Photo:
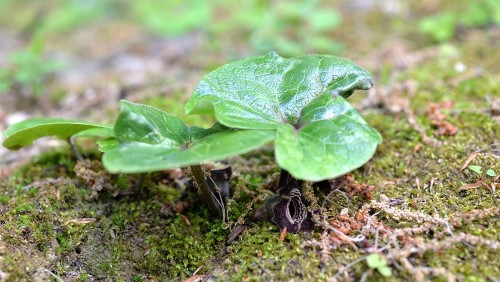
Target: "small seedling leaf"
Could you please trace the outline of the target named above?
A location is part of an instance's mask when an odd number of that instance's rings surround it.
[[[385,277],[389,277],[392,276],[392,272],[391,268],[388,267],[388,266],[385,266],[377,268],[378,272],[383,276]]]
[[[493,169],[488,169],[486,172],[487,175],[493,177],[497,176],[497,175]]]
[[[111,128],[108,126],[73,120],[49,118],[33,118],[15,124],[11,126],[4,131],[5,140],[2,145],[9,149],[15,150],[31,144],[36,140],[43,137],[51,136],[55,136],[62,139],[66,139],[80,132],[92,129],[101,129],[108,132]]]
[[[369,268],[376,269],[387,266],[387,262],[385,260],[381,255],[374,253],[372,253],[366,257],[366,261]]]
[[[129,141],[134,142],[139,142],[147,144],[162,144],[163,147],[174,147],[185,143],[189,141],[189,136],[188,127],[178,118],[168,114],[160,110],[150,106],[137,104],[124,100],[120,102],[121,108],[120,114],[114,126],[115,136],[119,141],[124,143]]]
[[[481,166],[473,165],[469,165],[468,168],[469,169],[472,171],[473,171],[479,174],[482,173],[482,168]]]
[[[104,166],[111,172],[136,173],[157,171],[198,164],[203,162],[220,160],[228,158],[235,155],[242,154],[259,147],[270,141],[274,138],[274,133],[270,131],[240,130],[214,134],[194,142],[186,150],[183,145],[175,147],[169,145],[159,144],[150,144],[139,142],[120,143],[118,147],[110,150],[106,150],[103,159]]]

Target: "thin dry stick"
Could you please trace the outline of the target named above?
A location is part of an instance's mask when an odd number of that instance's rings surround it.
[[[488,246],[491,250],[496,250],[500,249],[500,242],[495,241],[487,239],[477,236],[469,234],[464,233],[460,233],[454,237],[448,237],[445,239],[440,241],[436,239],[434,239],[426,243],[424,243],[419,246],[411,246],[405,247],[399,250],[395,250],[393,254],[395,258],[403,257],[407,257],[413,254],[418,253],[422,253],[429,250],[438,251],[444,249],[449,248],[453,245],[459,243],[467,243],[474,246],[480,244]]]
[[[478,151],[477,151],[473,153],[468,157],[463,165],[460,170],[462,171],[476,158],[479,153]]]
[[[409,262],[408,258],[413,254],[422,254],[428,251],[432,251],[436,252],[441,250],[450,248],[453,244],[461,243],[468,244],[472,246],[478,245],[480,244],[488,246],[492,250],[500,250],[500,242],[495,241],[469,234],[461,233],[453,237],[449,237],[441,241],[434,239],[426,243],[422,243],[417,246],[413,245],[399,249],[389,251],[389,258],[392,260],[396,260],[400,262],[406,270],[412,274],[415,281],[424,281],[424,275],[445,276],[449,282],[457,280],[454,275],[445,269],[441,268],[415,267]]]
[[[361,262],[365,260],[366,260],[367,256],[364,256],[358,259],[353,261],[340,269],[339,270],[334,276],[333,278],[336,278],[343,273],[344,273],[350,268],[356,264]]]
[[[54,273],[48,269],[46,268],[43,269],[48,273],[55,279],[60,282],[64,282],[64,280],[59,276]]]

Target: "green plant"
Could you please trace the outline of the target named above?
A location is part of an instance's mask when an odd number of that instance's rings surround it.
[[[277,163],[282,169],[282,180],[289,184],[288,189],[280,194],[291,193],[291,199],[303,208],[297,180],[318,181],[339,176],[359,167],[370,159],[381,140],[380,134],[366,123],[359,114],[345,99],[357,89],[369,89],[372,85],[372,78],[368,72],[346,59],[323,55],[309,55],[286,59],[273,52],[263,56],[238,61],[222,66],[205,76],[186,105],[186,114],[214,114],[219,122],[207,129],[186,125],[179,119],[153,107],[122,101],[120,113],[111,132],[110,127],[82,122],[53,119],[42,119],[30,120],[11,126],[5,133],[6,139],[3,144],[7,148],[14,149],[27,145],[39,137],[54,135],[65,139],[69,137],[94,136],[103,138],[98,142],[100,150],[104,153],[102,160],[105,168],[111,172],[129,173],[148,172],[190,166],[194,180],[211,211],[224,216],[224,205],[216,184],[200,167],[203,162],[220,160],[247,152],[275,140],[275,154]],[[306,218],[303,210],[292,210],[288,216]],[[279,198],[274,198],[273,207],[281,207]],[[297,228],[290,231],[300,231],[301,220]]]
[[[12,125],[4,131],[4,135],[5,139],[3,143],[3,146],[10,149],[18,149],[24,146],[30,145],[34,141],[42,137],[49,136],[55,136],[62,139],[67,139],[78,134],[83,137],[82,132],[94,132],[86,130],[97,129],[106,130],[109,132],[103,135],[107,136],[112,134],[112,128],[106,126],[80,121],[51,118],[32,118]]]
[[[447,41],[453,37],[458,26],[473,27],[481,27],[490,24],[500,25],[500,5],[498,1],[492,0],[480,0],[476,1],[472,1],[465,7],[463,12],[442,12],[426,17],[418,22],[419,31],[431,37],[434,41],[439,42]]]
[[[421,32],[430,36],[436,41],[439,42],[445,41],[451,39],[455,33],[457,18],[457,14],[446,12],[448,13],[442,13],[427,17],[420,21],[418,27]]]
[[[13,125],[4,132],[5,138],[3,146],[10,149],[16,149],[31,144],[34,140],[46,136],[56,136],[60,138],[69,140],[73,137],[98,137],[105,138],[98,142],[100,150],[105,153],[103,157],[103,165],[111,172],[132,173],[158,171],[178,167],[191,166],[193,176],[199,185],[204,198],[212,211],[218,214],[222,213],[222,204],[218,198],[211,200],[214,196],[210,184],[206,182],[205,175],[199,164],[206,161],[223,159],[252,150],[272,140],[273,136],[272,131],[236,130],[225,127],[217,123],[212,127],[208,129],[186,126],[181,120],[153,107],[122,101],[120,114],[113,128],[107,126],[78,121],[47,118],[30,119]]]
[[[339,176],[359,167],[371,158],[377,145],[381,140],[381,136],[363,120],[359,113],[344,99],[351,95],[355,89],[369,89],[372,85],[372,78],[368,72],[348,60],[332,56],[314,55],[302,56],[288,59],[281,57],[275,53],[270,53],[264,56],[247,59],[224,65],[207,75],[199,84],[186,106],[186,113],[191,114],[214,114],[220,123],[231,128],[262,130],[273,130],[276,134],[276,160],[280,167],[290,172],[296,178],[311,181],[317,181]]]
[[[38,36],[34,38],[29,46],[10,55],[9,60],[10,66],[4,69],[0,69],[0,91],[7,91],[16,86],[23,88],[28,93],[37,96],[42,94],[43,82],[47,75],[63,67],[60,63],[47,60],[43,57],[44,43],[43,39]]]
[[[201,0],[178,1],[147,0],[143,1],[135,1],[130,4],[130,14],[134,18],[148,29],[158,34],[172,36],[181,35],[196,29],[202,28],[210,22],[212,11],[209,2]]]
[[[486,172],[487,175],[492,177],[496,177],[497,176],[496,172],[492,169],[488,169]]]
[[[369,268],[372,269],[377,270],[381,275],[385,277],[389,277],[392,276],[392,270],[387,265],[387,261],[381,255],[374,253],[372,253],[366,257],[366,261]]]
[[[469,165],[468,168],[469,170],[473,171],[478,174],[481,175],[483,174],[482,167],[477,165]],[[497,175],[495,171],[494,170],[490,168],[484,173],[487,175],[491,177],[496,177]]]
[[[271,50],[276,50],[283,54],[290,55],[296,55],[301,53],[305,50],[319,52],[336,53],[342,48],[341,44],[331,38],[329,33],[340,25],[342,19],[339,13],[335,10],[326,7],[316,0],[306,0],[304,1],[281,1],[273,2],[261,17],[261,22],[255,24],[253,32],[251,36],[251,43],[257,50],[267,52]]]

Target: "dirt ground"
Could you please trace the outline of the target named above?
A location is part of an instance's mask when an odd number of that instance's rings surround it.
[[[47,137],[15,152],[0,147],[0,281],[414,281],[499,281],[500,277],[500,201],[500,93],[500,27],[494,23],[471,25],[457,23],[450,38],[434,38],[417,27],[421,19],[449,10],[460,17],[470,3],[457,4],[453,1],[426,1],[410,4],[405,1],[322,1],[319,7],[332,9],[340,15],[341,23],[331,30],[311,29],[313,12],[294,27],[287,19],[288,14],[273,14],[276,25],[288,24],[268,47],[257,44],[257,39],[270,40],[260,33],[271,29],[270,22],[257,28],[251,25],[255,19],[241,12],[249,4],[233,5],[220,0],[213,7],[214,21],[161,35],[128,17],[113,16],[110,7],[100,19],[61,24],[43,33],[43,48],[36,44],[37,26],[55,13],[63,1],[54,1],[44,6],[22,1],[8,1],[0,6],[0,133],[10,124],[29,117],[46,116],[69,118],[111,124],[118,114],[120,98],[151,105],[179,116],[190,125],[209,126],[216,120],[210,117],[184,115],[184,105],[198,82],[207,72],[229,61],[261,54],[268,48],[294,53],[330,52],[351,59],[374,74],[375,84],[373,90],[356,92],[350,100],[370,124],[385,138],[372,160],[348,176],[331,181],[326,187],[305,183],[302,190],[315,216],[315,229],[312,233],[281,234],[277,226],[269,222],[258,222],[249,226],[230,244],[227,237],[273,194],[279,171],[275,164],[271,145],[228,161],[233,167],[232,196],[228,204],[228,217],[225,221],[212,217],[193,192],[187,188],[184,172],[180,169],[140,175],[110,175],[102,167],[94,140],[81,140],[78,145],[86,160],[78,163],[64,141]],[[190,10],[198,20],[205,15],[202,8]],[[327,40],[328,45],[306,45],[314,39]],[[10,10],[19,11],[18,21],[6,17]],[[30,63],[12,63],[12,53]],[[279,45],[282,37],[293,41],[295,45]],[[231,13],[242,16],[231,22]],[[54,69],[42,70],[55,62]]]

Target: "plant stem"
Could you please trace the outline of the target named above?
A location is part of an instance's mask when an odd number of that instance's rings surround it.
[[[207,183],[204,172],[200,165],[193,165],[190,166],[194,179],[198,186],[202,197],[207,205],[209,209],[212,213],[217,215],[223,217],[223,211],[221,206],[218,202]]]
[[[280,176],[278,184],[278,189],[280,189],[286,186],[291,186],[298,187],[299,185],[298,180],[292,176],[289,172],[283,169],[281,169],[280,174]]]
[[[83,162],[83,160],[84,160],[82,156],[78,150],[75,144],[73,136],[71,136],[67,141],[69,142],[70,146],[71,149],[73,153],[76,157],[78,161]]]

